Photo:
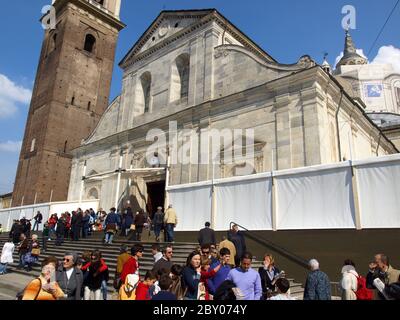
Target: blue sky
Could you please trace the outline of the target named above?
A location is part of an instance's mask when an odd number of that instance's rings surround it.
[[[304,0],[300,1],[286,0],[275,1],[261,0],[122,0],[121,19],[127,24],[127,28],[121,32],[118,44],[110,100],[118,95],[121,89],[121,80],[122,74],[117,64],[145,30],[162,10],[185,9],[216,8],[226,17],[277,60],[283,63],[294,63],[301,55],[310,54],[318,63],[322,61],[323,52],[329,52],[328,60],[332,64],[343,49],[344,41],[344,32],[341,26],[343,5],[352,5],[356,8],[357,18],[357,28],[351,32],[357,46],[367,54],[387,17],[397,0],[374,1],[370,0],[331,0],[327,1],[313,0]],[[12,191],[19,154],[20,142],[23,137],[29,104],[29,94],[34,82],[43,36],[43,30],[39,22],[42,7],[50,3],[50,0],[16,0],[2,2],[2,9],[0,13],[0,41],[1,45],[0,56],[0,194]],[[381,47],[390,45],[400,49],[400,5],[395,12],[368,58],[373,61]]]

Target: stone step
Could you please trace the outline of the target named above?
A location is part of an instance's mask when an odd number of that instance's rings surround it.
[[[48,247],[46,251],[46,253],[56,253],[62,255],[63,255],[67,252],[73,252],[82,253],[87,250],[81,250],[83,249],[79,247],[67,246],[62,246],[60,247]],[[104,251],[106,250],[101,250],[101,248],[97,248],[93,247],[91,251],[95,249],[99,250],[102,254],[103,259],[104,258],[113,258],[119,255],[119,250],[113,250],[115,251],[110,250]],[[186,259],[188,255],[190,252],[183,250],[175,249],[173,253],[173,257],[179,259]],[[145,250],[144,253],[144,259],[148,258],[152,260],[154,258],[153,257],[150,252]],[[19,253],[14,253],[17,254]]]
[[[112,286],[112,281],[115,275],[116,265],[117,258],[119,254],[119,249],[122,244],[126,244],[130,247],[139,242],[130,241],[122,237],[116,237],[112,245],[103,245],[100,235],[95,236],[77,241],[65,240],[62,246],[55,246],[55,241],[47,241],[47,251],[41,254],[37,265],[33,266],[32,271],[28,272],[25,270],[16,269],[19,258],[18,253],[14,252],[14,259],[15,263],[9,266],[10,271],[20,274],[28,275],[32,277],[37,277],[41,272],[40,264],[46,257],[55,255],[60,261],[66,252],[70,251],[80,253],[87,251],[100,250],[107,265],[110,271],[110,280],[108,284],[108,289],[109,293],[116,292]],[[173,243],[174,251],[173,262],[179,264],[184,265],[189,254],[198,247],[198,243]],[[143,257],[140,261],[140,273],[143,277],[147,271],[152,269],[154,260],[151,254],[151,245],[155,242],[140,242],[144,247],[144,252]],[[291,285],[291,295],[297,299],[302,300],[304,291],[302,284],[296,283],[294,279],[288,278]],[[8,236],[4,234],[0,236],[0,248],[8,240]],[[257,270],[263,263],[255,260],[252,267]],[[162,247],[167,244],[162,243],[158,243]],[[41,243],[41,238],[38,242]]]
[[[143,238],[141,242],[136,242],[128,239],[124,237],[114,237],[113,241],[113,245],[118,245],[118,246],[124,243],[128,243],[132,245],[135,243],[140,243],[146,246],[147,245],[151,245],[157,242],[153,241],[148,241],[144,239]],[[96,243],[102,243],[102,241],[103,237],[96,236],[94,235],[83,239],[81,238],[77,241],[73,241],[70,239],[65,239],[66,242],[75,242],[82,243],[80,242],[89,243],[93,242]],[[186,242],[175,242],[174,245],[180,245],[184,246],[195,247],[199,246],[198,243]],[[8,239],[8,234],[9,233],[5,234],[4,233],[0,235],[0,241],[7,241]],[[41,243],[42,236],[41,234],[37,234],[40,241]],[[157,243],[161,245],[165,244],[166,243],[160,242],[162,243]],[[51,241],[51,242],[56,240],[55,239]]]

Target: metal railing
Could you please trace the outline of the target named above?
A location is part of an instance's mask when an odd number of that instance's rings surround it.
[[[235,222],[230,222],[230,229],[231,231],[233,225],[236,225],[242,229],[246,231],[246,235],[247,237],[264,246],[275,251],[288,259],[293,262],[302,267],[307,269],[309,268],[308,261],[301,257],[279,246],[267,239],[263,237],[256,235],[251,231],[246,228]]]
[[[256,235],[251,231],[246,228],[235,222],[230,222],[230,231],[233,225],[236,225],[245,231],[246,231],[246,237],[247,237],[260,244],[279,253],[280,254],[300,266],[306,268],[304,269],[309,269],[309,265],[307,260],[283,248],[268,240],[263,237]],[[341,297],[341,288],[340,283],[336,282],[331,282],[331,293],[332,297],[337,297],[335,298]]]

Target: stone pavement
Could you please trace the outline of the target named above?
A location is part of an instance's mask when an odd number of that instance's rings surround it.
[[[15,300],[17,293],[23,290],[26,286],[35,277],[31,276],[12,272],[5,275],[0,276],[0,300]],[[108,292],[108,300],[117,300],[117,293],[112,293]]]
[[[15,273],[8,273],[8,274],[0,276],[0,300],[15,300],[17,293],[24,289],[26,286],[33,278],[32,276]]]

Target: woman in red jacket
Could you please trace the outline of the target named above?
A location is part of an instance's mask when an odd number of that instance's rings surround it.
[[[57,223],[58,219],[57,218],[57,214],[53,214],[48,220],[49,232],[49,236],[48,241],[52,240],[51,237],[51,236],[55,234],[55,227]]]
[[[157,278],[154,272],[148,271],[145,276],[145,280],[144,281],[139,283],[137,288],[136,291],[136,300],[151,300],[151,298],[149,292],[150,287],[157,281]]]
[[[214,269],[210,270],[211,263],[211,259],[207,257],[202,257],[201,260],[201,272],[200,283],[204,284],[205,291],[205,295],[204,297],[200,297],[200,300],[211,300],[210,298],[209,292],[208,279],[213,278],[217,272],[218,272],[221,267],[221,263],[216,267]]]
[[[88,273],[85,283],[84,294],[84,300],[101,300],[101,295],[102,281],[107,280],[108,272],[108,268],[103,259],[100,252],[96,250],[92,252],[91,257],[91,261],[84,265],[81,269],[83,271],[87,271]]]

